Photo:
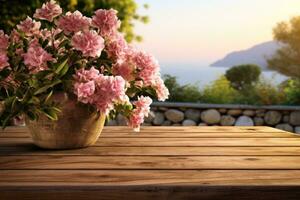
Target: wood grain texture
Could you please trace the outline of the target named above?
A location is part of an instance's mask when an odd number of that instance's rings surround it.
[[[20,186],[24,185],[29,186],[49,186],[54,185],[59,186],[80,186],[84,184],[86,186],[114,186],[119,185],[126,186],[165,185],[194,185],[198,184],[209,185],[252,185],[262,185],[287,186],[300,184],[300,170],[0,170],[0,187],[7,186]]]
[[[0,200],[6,200],[10,199],[17,200],[27,200],[31,199],[46,200],[60,199],[67,200],[76,200],[80,199],[89,200],[110,200],[114,199],[118,200],[126,198],[132,200],[157,200],[200,200],[217,200],[221,199],[236,200],[298,200],[300,195],[300,186],[228,186],[210,186],[202,185],[184,186],[180,185],[164,186],[151,185],[145,186],[135,186],[99,187],[86,187],[82,186],[64,187],[57,186],[37,187],[29,187],[23,186],[22,189],[14,187],[6,187],[0,190],[1,193]]]
[[[31,156],[29,160],[27,156],[0,156],[0,169],[71,169],[137,169],[135,170],[143,169],[161,169],[165,170],[172,169],[219,169],[300,169],[300,156],[70,156],[54,155],[52,156]]]
[[[185,127],[180,126],[176,127],[160,126],[143,126],[141,127],[141,131],[142,133],[149,132],[153,133],[156,132],[192,132],[190,133],[197,132],[214,132],[218,133],[223,132],[230,132],[251,133],[261,132],[270,133],[288,133],[282,130],[264,126],[248,126],[250,127],[244,126],[237,127],[227,126],[207,126],[199,127],[195,126]],[[108,127],[104,127],[103,132],[107,132],[111,133],[113,132],[117,132],[121,133],[126,132],[134,133],[133,129],[128,127],[122,126],[110,126]],[[29,130],[25,127],[21,126],[11,126],[6,128],[5,130],[0,129],[0,133],[18,132],[22,132],[27,131]]]
[[[300,135],[291,133],[281,132],[253,132],[249,133],[243,132],[189,132],[174,131],[164,132],[144,132],[146,131],[135,133],[137,132],[115,132],[117,131],[110,132],[106,131],[106,132],[101,133],[101,138],[155,138],[153,137],[160,138],[221,138],[275,138],[279,138],[300,137]],[[22,131],[24,132],[14,132],[0,133],[0,138],[29,138],[30,136],[27,130]]]
[[[239,146],[257,146],[282,147],[300,147],[300,138],[252,138],[196,138],[198,139],[192,138],[137,138],[103,138],[99,137],[101,138],[93,145],[100,147],[207,147],[211,146],[216,147]],[[27,144],[32,143],[31,138],[1,138],[0,146],[11,146],[15,144]]]
[[[123,127],[105,127],[101,136],[95,146],[89,148],[63,151],[42,150],[34,146],[25,127],[9,127],[7,130],[0,132],[0,200],[36,199],[43,200],[64,199],[68,200],[81,199],[87,200],[102,199],[159,199],[237,199],[241,200],[260,199],[280,200],[287,199],[299,199],[300,193],[300,137],[296,135],[268,127],[143,127],[140,133],[133,133],[131,129]]]
[[[10,146],[2,146],[0,141],[0,156],[17,155],[29,156],[40,155],[71,155],[75,156],[79,155],[112,156],[135,156],[133,155],[142,156],[160,156],[158,155],[175,156],[179,155],[186,156],[215,156],[219,155],[224,156],[230,156],[234,155],[239,156],[260,156],[264,155],[275,156],[283,156],[287,155],[292,156],[300,156],[300,147],[235,147],[168,147],[161,147],[157,148],[149,147],[99,147],[93,146],[88,148],[71,150],[66,151],[64,150],[58,150],[54,151],[44,150],[37,147],[30,143],[14,143]]]

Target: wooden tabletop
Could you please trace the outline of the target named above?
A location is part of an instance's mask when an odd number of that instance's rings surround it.
[[[143,127],[140,133],[134,133],[131,129],[124,127],[106,127],[96,145],[85,149],[58,151],[43,150],[34,146],[25,127],[9,127],[5,130],[0,132],[0,200],[32,199],[45,200],[69,200],[82,199],[86,200],[103,199],[195,199],[268,199],[273,200],[300,199],[300,138],[296,135],[268,127]]]

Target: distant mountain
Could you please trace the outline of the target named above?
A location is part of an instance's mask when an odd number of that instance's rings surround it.
[[[211,66],[216,67],[231,67],[236,65],[245,64],[255,64],[259,66],[264,70],[269,70],[267,69],[267,65],[266,58],[267,58],[273,55],[280,46],[280,44],[274,41],[271,41],[263,43],[254,46],[251,48],[245,50],[233,52],[225,56],[226,57],[213,63]]]

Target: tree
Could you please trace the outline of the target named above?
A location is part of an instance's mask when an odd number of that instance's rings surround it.
[[[186,84],[188,85],[182,85],[182,86],[177,82],[177,78],[174,76],[168,75],[164,75],[164,82],[170,93],[169,97],[167,101],[176,102],[196,102],[200,101],[201,97],[201,93],[198,86],[196,85]]]
[[[99,8],[108,9],[112,8],[118,11],[118,17],[122,22],[120,30],[125,33],[126,41],[130,42],[134,40],[140,41],[142,39],[141,36],[135,34],[133,29],[134,27],[134,21],[139,21],[144,23],[148,23],[148,17],[137,14],[137,3],[133,0],[57,0],[60,4],[63,9],[72,11],[77,10],[81,11],[84,15],[88,16],[92,16],[94,11]],[[24,19],[28,16],[32,16],[36,9],[37,8],[41,7],[41,6],[45,0],[24,0],[20,1],[12,0],[0,0],[0,29],[4,30],[5,32],[9,32],[19,21]],[[143,6],[147,9],[147,4]]]
[[[296,78],[300,78],[300,16],[291,18],[289,22],[282,22],[278,23],[276,27],[273,30],[274,39],[279,42],[283,44],[281,48],[274,54],[275,55],[268,60],[268,67],[281,73],[287,76]]]
[[[237,90],[244,91],[246,92],[249,89],[258,81],[261,73],[261,69],[257,65],[247,64],[245,65],[243,65],[235,66],[226,71],[225,77],[229,80],[232,87]]]

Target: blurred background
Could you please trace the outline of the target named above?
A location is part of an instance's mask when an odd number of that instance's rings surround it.
[[[175,102],[191,102],[231,104],[272,105],[300,105],[300,0],[184,0],[166,0],[162,1],[156,0],[62,0],[58,1],[65,10],[78,10],[90,17],[97,8],[115,8],[122,22],[121,30],[126,36],[127,41],[138,47],[154,54],[160,63],[165,82],[172,94],[168,101]],[[20,21],[33,14],[34,10],[42,5],[43,0],[0,0],[0,28],[8,32]]]

